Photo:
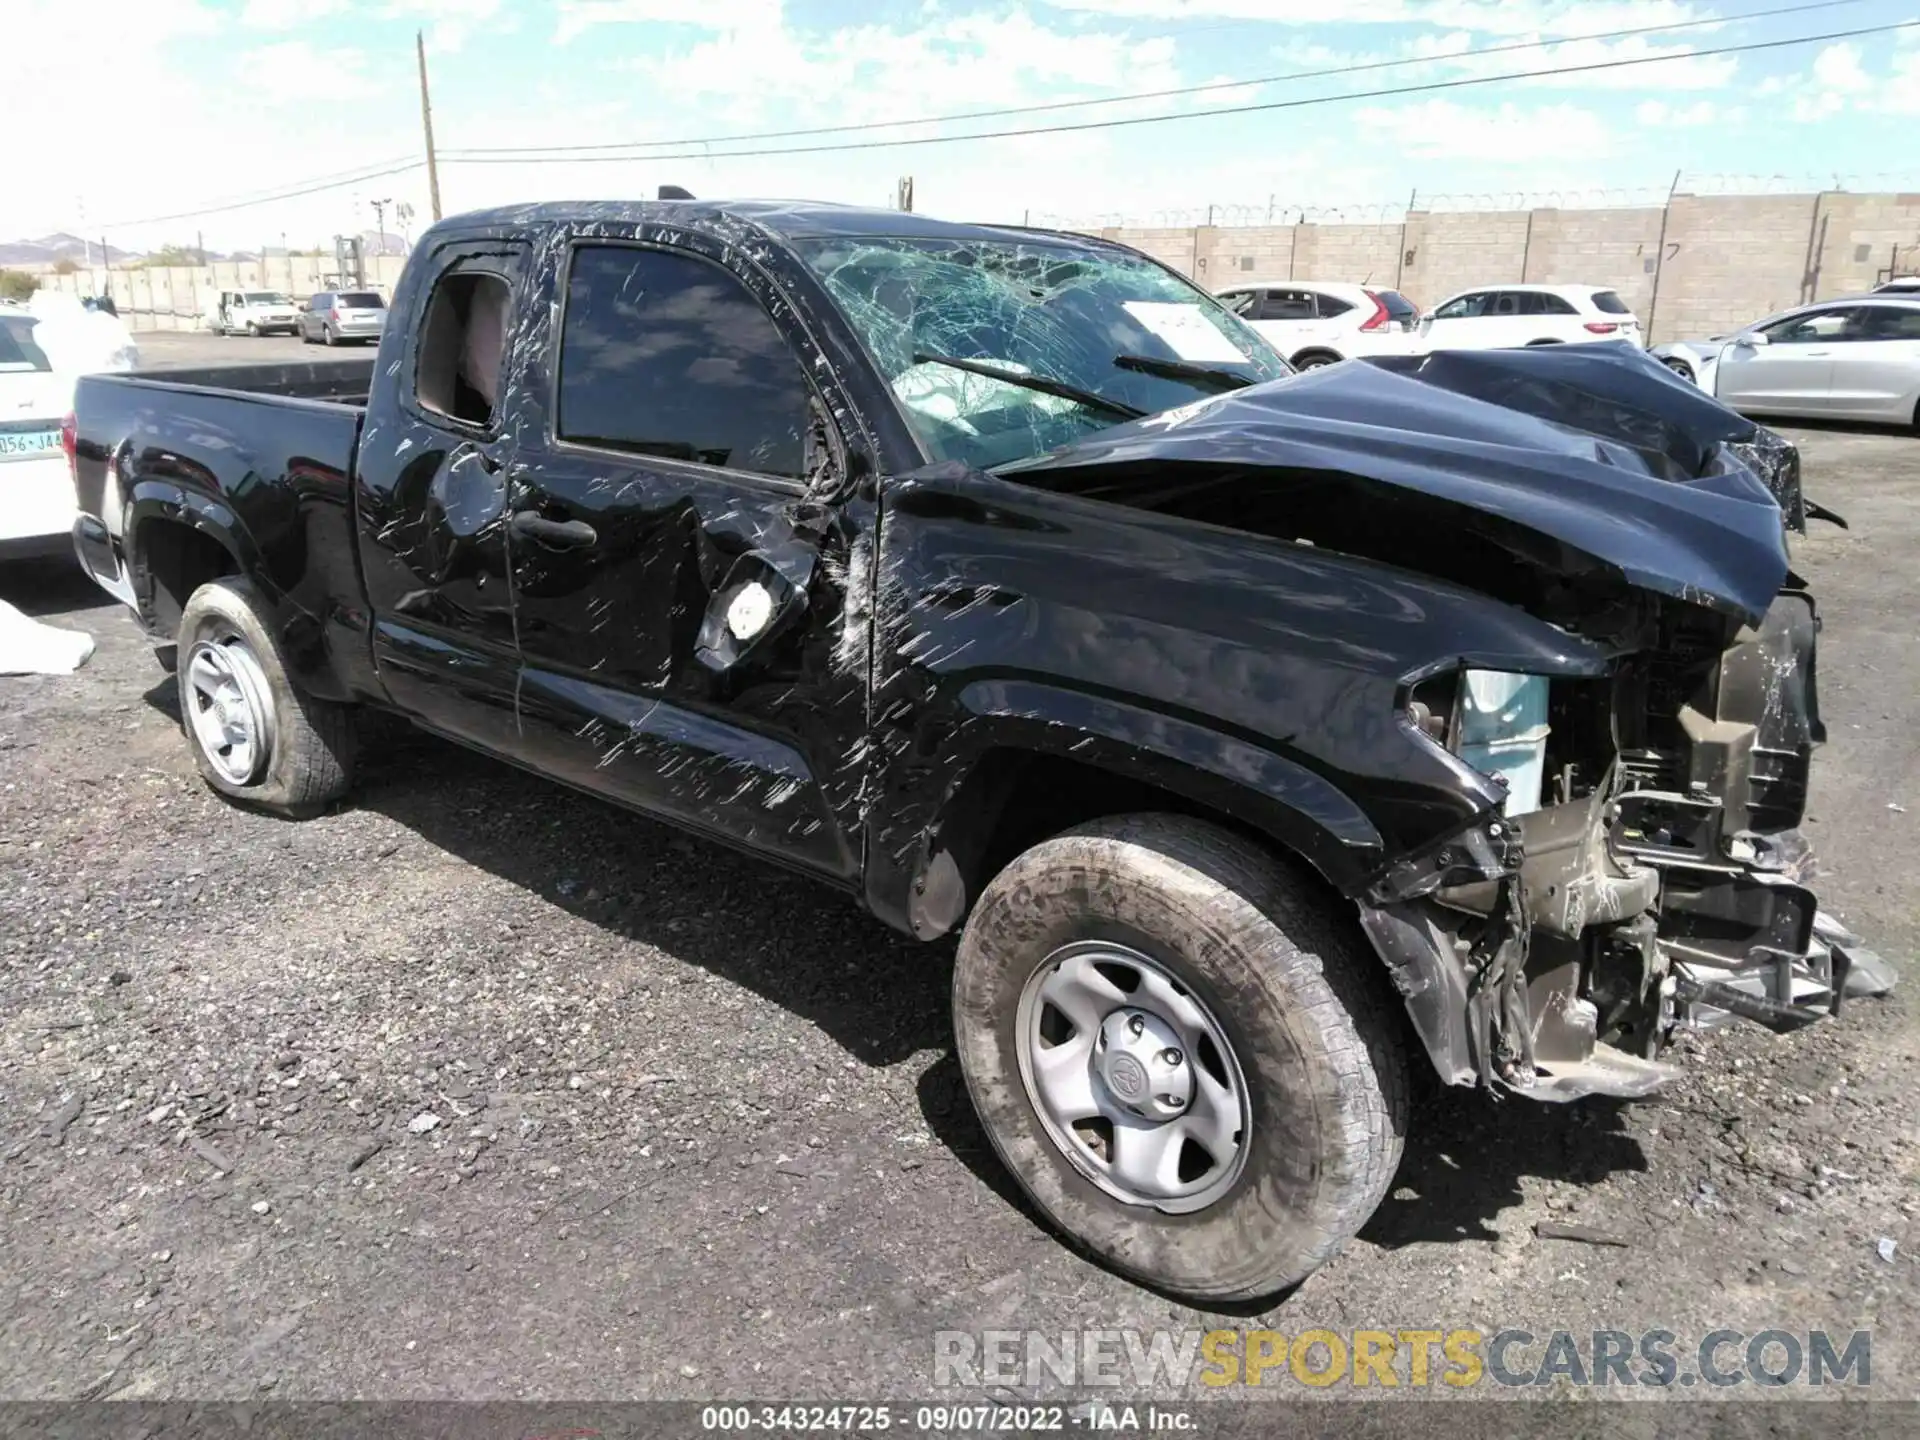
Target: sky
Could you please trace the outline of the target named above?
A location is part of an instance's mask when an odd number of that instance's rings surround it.
[[[665,183],[705,196],[778,196],[890,205],[900,176],[913,176],[915,209],[956,219],[1084,225],[1246,221],[1303,211],[1312,219],[1395,217],[1417,191],[1421,206],[1657,200],[1684,170],[1683,189],[1920,189],[1920,29],[1715,57],[1698,51],[1920,19],[1920,0],[1854,0],[1788,15],[1746,19],[1787,0],[941,0],[147,0],[7,0],[9,80],[1,89],[14,163],[0,195],[0,241],[68,230],[137,250],[172,242],[228,249],[310,245],[375,226],[375,200],[410,204],[416,235],[429,214],[413,40],[425,31],[445,213],[521,200],[651,196]],[[1027,114],[731,143],[729,137],[1108,99],[1203,85],[1210,91]],[[638,159],[478,162],[481,149],[631,143],[652,147]],[[1398,95],[1353,93],[1658,55],[1662,63]],[[1172,121],[948,143],[923,143],[939,135],[1173,115]],[[727,158],[725,151],[903,140],[910,146]],[[1710,27],[1601,40],[1596,33],[1699,20]],[[289,198],[258,199],[397,166],[398,172]],[[1268,79],[1382,62],[1407,62],[1350,75]],[[1250,113],[1223,110],[1332,96],[1350,98]]]

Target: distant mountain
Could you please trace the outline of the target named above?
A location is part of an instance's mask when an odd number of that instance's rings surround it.
[[[22,239],[10,242],[0,242],[0,265],[53,265],[64,259],[83,265],[90,260],[94,265],[102,264],[102,248],[97,241],[91,243],[78,236],[66,233],[57,233],[33,239]],[[108,245],[105,258],[108,263],[118,263],[138,258],[137,252],[130,252]]]

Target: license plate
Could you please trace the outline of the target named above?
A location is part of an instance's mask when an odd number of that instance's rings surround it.
[[[42,431],[20,431],[0,433],[0,459],[35,457],[60,450],[61,440],[58,428]]]

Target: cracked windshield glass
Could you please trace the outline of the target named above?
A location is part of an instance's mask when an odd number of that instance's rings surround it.
[[[1251,328],[1212,298],[1150,261],[1121,252],[1049,241],[1011,240],[1002,243],[863,237],[803,242],[798,248],[859,332],[930,456],[988,468],[1023,459],[1140,414],[1152,413],[1289,373],[1286,363]]]

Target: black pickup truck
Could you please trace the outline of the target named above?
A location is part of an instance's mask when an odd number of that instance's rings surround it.
[[[921,940],[959,935],[952,996],[959,1057],[980,1116],[1007,1166],[1068,1236],[1112,1265],[1173,1292],[1210,1301],[1266,1295],[1308,1274],[1364,1223],[1394,1175],[1406,1124],[1409,1055],[1450,1082],[1547,1100],[1646,1093],[1673,1073],[1659,1057],[1678,1028],[1741,1017],[1787,1028],[1836,1008],[1855,942],[1817,910],[1799,832],[1816,742],[1814,604],[1789,567],[1787,532],[1805,521],[1796,453],[1623,344],[1439,355],[1294,373],[1253,331],[1191,283],[1135,250],[1091,238],[827,206],[684,201],[496,209],[435,225],[406,268],[376,360],[81,380],[73,440],[82,563],[134,612],[177,678],[186,734],[208,783],[237,801],[306,814],[348,792],[359,706],[377,708],[570,785],[815,876]]]

